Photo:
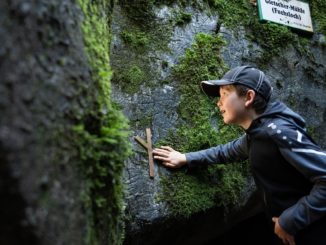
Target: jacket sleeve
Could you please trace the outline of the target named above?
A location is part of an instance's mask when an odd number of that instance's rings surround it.
[[[286,160],[302,174],[313,183],[313,187],[309,194],[309,195],[303,197],[294,205],[283,211],[279,218],[279,222],[282,228],[292,235],[294,235],[300,230],[317,220],[326,215],[326,152],[322,151],[320,147],[313,142],[304,130],[298,128],[288,123],[280,123],[280,126],[275,123],[269,123],[268,128],[273,140],[276,142],[281,153]]]
[[[239,160],[246,160],[248,157],[248,149],[247,136],[246,134],[233,141],[223,145],[219,145],[208,149],[195,152],[186,153],[187,165],[191,167],[220,163],[224,163]]]

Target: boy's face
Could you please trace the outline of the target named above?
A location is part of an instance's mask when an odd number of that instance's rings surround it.
[[[227,85],[223,86],[220,86],[220,98],[217,102],[217,105],[220,110],[222,116],[225,124],[234,124],[241,125],[241,123],[246,117],[247,109],[246,111],[245,102],[245,97],[239,97],[233,85]]]

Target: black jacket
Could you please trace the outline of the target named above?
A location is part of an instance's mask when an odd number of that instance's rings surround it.
[[[257,187],[261,191],[268,213],[272,216],[279,217],[280,225],[289,233],[294,235],[311,224],[321,220],[326,220],[326,154],[306,133],[304,119],[280,102],[269,103],[266,112],[253,121],[245,135],[229,143],[201,151],[188,153],[186,155],[187,163],[190,167],[205,164],[225,163],[233,161],[249,159],[252,171]],[[325,233],[324,237],[326,237],[326,222],[324,222],[325,228]]]

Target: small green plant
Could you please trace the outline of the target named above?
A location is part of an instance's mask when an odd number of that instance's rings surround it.
[[[131,94],[136,92],[139,90],[140,86],[142,83],[146,82],[146,75],[145,73],[139,66],[135,65],[131,65],[131,67],[122,69],[120,71],[116,71],[113,76],[113,81],[119,85],[123,91]]]
[[[235,29],[239,27],[241,25],[246,25],[251,18],[253,13],[257,9],[252,5],[251,5],[249,0],[206,0],[207,3],[214,9],[218,12],[220,20],[221,23],[230,28]]]
[[[325,37],[326,35],[326,1],[322,0],[311,0],[309,2],[311,10],[313,22],[314,20],[317,25],[317,31],[321,32]]]
[[[181,11],[181,12],[176,13],[175,21],[176,25],[177,25],[181,26],[189,23],[190,21],[191,23],[192,15],[189,13],[185,12]]]
[[[122,31],[121,33],[121,37],[124,42],[132,47],[138,51],[144,51],[149,44],[149,40],[145,32],[137,31],[132,32],[128,31]]]

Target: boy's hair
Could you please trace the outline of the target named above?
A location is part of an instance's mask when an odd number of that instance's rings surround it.
[[[255,94],[255,98],[252,106],[254,110],[255,110],[257,114],[262,114],[265,110],[267,106],[268,102],[262,96],[256,92]],[[246,96],[248,90],[252,89],[250,88],[239,84],[235,84],[233,85],[235,89],[238,96]]]

